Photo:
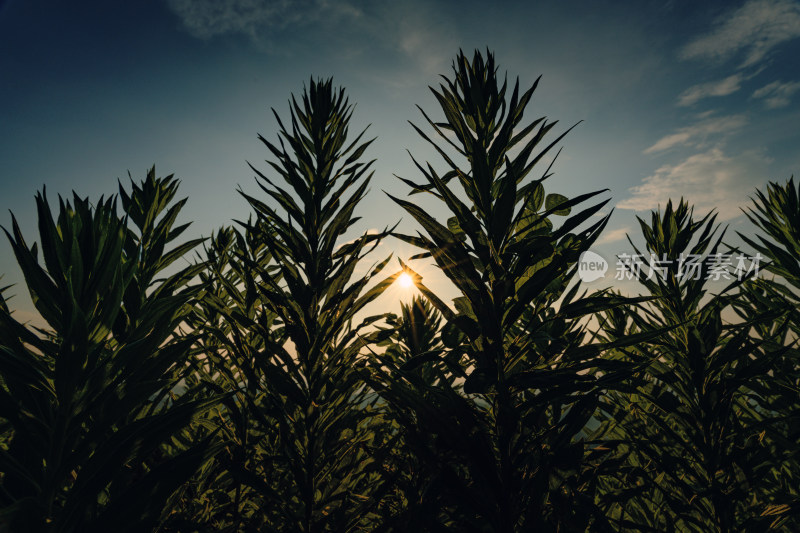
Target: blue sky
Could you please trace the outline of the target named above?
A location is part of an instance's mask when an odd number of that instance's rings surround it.
[[[527,113],[530,119],[545,115],[565,128],[582,121],[563,141],[563,149],[547,191],[571,195],[607,187],[616,209],[597,250],[607,257],[629,250],[624,233],[638,234],[635,216],[684,195],[702,212],[715,209],[732,230],[750,231],[739,209],[767,181],[784,181],[800,169],[800,2],[791,0],[750,0],[743,2],[527,2],[425,1],[235,0],[88,1],[76,3],[36,0],[0,0],[0,223],[8,228],[12,209],[30,241],[36,238],[33,195],[45,184],[50,198],[73,191],[94,198],[116,192],[116,179],[142,178],[153,163],[159,175],[175,173],[189,202],[183,214],[197,237],[248,214],[247,204],[235,190],[258,191],[246,160],[265,171],[267,153],[256,134],[275,139],[276,125],[270,107],[285,115],[290,94],[300,92],[309,77],[333,77],[356,104],[355,127],[367,126],[378,139],[367,154],[377,159],[370,195],[360,209],[363,230],[390,225],[402,217],[407,231],[416,228],[381,191],[403,196],[408,189],[392,175],[419,178],[406,151],[439,164],[406,122],[422,118],[415,105],[436,114],[435,101],[427,88],[447,73],[458,50],[492,49],[502,70],[529,86],[541,73],[542,80]],[[21,279],[6,240],[0,241],[0,270],[5,282],[18,283]],[[14,305],[24,312],[32,307],[20,289]]]

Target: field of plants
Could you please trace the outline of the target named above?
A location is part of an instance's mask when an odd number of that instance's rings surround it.
[[[260,138],[268,154],[268,167],[254,168],[261,192],[245,196],[253,214],[205,239],[185,240],[178,180],[149,171],[143,180],[120,184],[118,194],[97,200],[74,196],[51,206],[43,190],[37,196],[38,240],[29,245],[15,219],[4,228],[26,284],[0,290],[0,531],[21,532],[575,532],[638,531],[723,532],[800,531],[800,361],[795,343],[800,331],[800,192],[792,179],[754,192],[746,212],[755,230],[738,238],[748,249],[733,248],[713,213],[699,218],[682,198],[641,219],[642,256],[665,260],[660,276],[637,271],[639,297],[583,287],[576,277],[579,258],[601,236],[610,215],[597,190],[571,198],[547,192],[552,160],[568,130],[556,134],[553,121],[523,115],[537,88],[507,84],[491,53],[475,53],[472,59],[460,53],[433,93],[440,108],[424,111],[415,129],[440,156],[434,161],[415,160],[418,176],[401,177],[410,195],[391,198],[412,217],[418,232],[403,235],[391,227],[346,241],[372,177],[368,138],[348,130],[353,107],[331,80],[312,81],[278,118],[279,134]],[[712,286],[709,273],[719,253],[761,254],[761,272]],[[421,294],[394,313],[363,316],[381,303],[381,294],[405,272]],[[446,302],[414,270],[417,259],[432,261],[459,293]],[[18,322],[7,299],[27,290],[46,328]],[[401,240],[419,250],[407,263],[378,255],[377,245]],[[441,219],[414,202],[429,194],[441,203]],[[700,258],[691,277],[677,267],[686,256]]]

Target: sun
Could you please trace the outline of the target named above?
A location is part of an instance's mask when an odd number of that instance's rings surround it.
[[[401,288],[411,288],[414,284],[412,277],[408,273],[404,272],[399,277],[397,280]]]

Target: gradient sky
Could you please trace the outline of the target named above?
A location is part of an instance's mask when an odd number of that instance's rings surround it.
[[[771,181],[785,181],[800,168],[800,2],[789,0],[749,0],[744,2],[644,1],[616,2],[533,2],[423,1],[243,0],[82,1],[0,0],[0,224],[9,228],[12,209],[30,242],[37,238],[33,194],[46,184],[50,201],[73,190],[93,198],[116,192],[116,179],[141,178],[153,163],[159,175],[174,173],[182,182],[181,192],[190,198],[182,219],[194,221],[192,236],[205,235],[234,218],[246,219],[249,209],[236,190],[258,191],[246,160],[265,171],[267,153],[256,134],[275,140],[276,126],[270,107],[285,117],[290,93],[300,93],[308,77],[333,77],[357,104],[354,127],[367,126],[378,139],[367,154],[377,159],[370,195],[360,209],[363,230],[385,226],[403,218],[406,231],[417,228],[381,191],[403,196],[408,190],[393,174],[419,179],[406,150],[441,167],[406,121],[422,119],[415,105],[441,116],[427,86],[438,83],[438,74],[450,74],[450,64],[458,50],[493,49],[501,69],[527,86],[543,75],[526,116],[558,119],[560,131],[583,120],[566,138],[546,190],[569,195],[607,187],[616,211],[596,250],[610,258],[629,249],[624,232],[639,233],[634,216],[684,195],[702,212],[715,209],[732,230],[750,231],[740,209],[757,188]],[[6,273],[2,283],[18,283],[21,278],[5,238],[0,241],[0,273]],[[24,313],[32,307],[19,286],[12,304]]]

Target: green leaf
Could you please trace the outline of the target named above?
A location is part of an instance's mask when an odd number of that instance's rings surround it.
[[[568,202],[568,198],[559,194],[552,193],[547,195],[545,202],[545,209],[548,211],[552,211],[552,214],[560,216],[568,216],[572,208],[568,207],[561,209],[557,207]]]

